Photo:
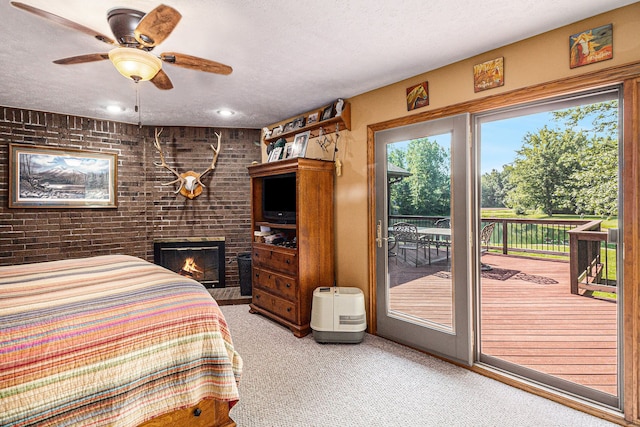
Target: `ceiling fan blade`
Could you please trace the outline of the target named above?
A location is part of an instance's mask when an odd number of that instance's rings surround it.
[[[71,57],[64,58],[53,61],[54,63],[64,65],[77,64],[98,61],[102,60],[109,59],[108,53],[96,53],[94,54],[90,54],[82,55]]]
[[[94,30],[72,21],[54,14],[32,6],[19,2],[12,1],[11,4],[15,7],[49,20],[78,31],[82,32],[108,44],[116,45],[117,43],[113,39]]]
[[[233,71],[230,66],[213,61],[184,54],[172,52],[161,53],[160,58],[166,62],[178,66],[206,72],[227,75]]]
[[[173,86],[171,81],[166,73],[161,69],[160,69],[156,75],[150,80],[158,89],[164,90],[168,90],[173,88]]]
[[[138,24],[134,31],[134,35],[137,41],[145,47],[153,47],[159,44],[168,37],[181,19],[181,14],[176,10],[168,6],[161,4],[143,17]]]

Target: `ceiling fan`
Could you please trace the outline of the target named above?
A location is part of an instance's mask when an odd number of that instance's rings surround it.
[[[166,90],[174,88],[171,81],[162,68],[162,62],[185,68],[212,73],[227,75],[233,71],[231,67],[217,62],[180,53],[172,52],[162,53],[158,56],[150,52],[157,45],[163,42],[171,33],[181,19],[181,14],[171,7],[161,4],[147,14],[137,10],[122,8],[115,8],[107,11],[107,19],[113,33],[115,40],[92,29],[44,10],[19,2],[11,1],[13,6],[41,17],[92,36],[105,43],[115,46],[110,52],[88,54],[55,60],[54,63],[65,65],[91,62],[109,59],[122,75],[137,82],[149,80],[159,89]]]

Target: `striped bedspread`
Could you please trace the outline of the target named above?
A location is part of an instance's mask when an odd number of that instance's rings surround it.
[[[0,267],[0,426],[135,426],[151,418],[181,408],[192,406],[206,398],[228,401],[231,407],[238,399],[237,383],[242,369],[242,360],[234,349],[226,322],[216,302],[201,284],[140,259],[121,254],[16,266]]]

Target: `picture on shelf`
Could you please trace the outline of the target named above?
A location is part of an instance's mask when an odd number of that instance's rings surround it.
[[[318,121],[319,113],[320,112],[316,112],[310,114],[307,119],[307,125],[310,125],[317,122]]]
[[[307,146],[310,135],[310,130],[302,133],[296,134],[292,146],[291,153],[290,157],[304,157],[306,153]]]
[[[289,142],[285,144],[283,158],[287,159],[292,157],[293,142]]]
[[[293,129],[296,129],[301,128],[305,126],[305,117],[299,117],[293,121]]]
[[[271,135],[273,137],[280,135],[283,131],[283,127],[284,126],[280,125],[273,128]]]
[[[324,108],[322,115],[321,121],[323,121],[331,118],[332,117],[333,109],[333,104]]]
[[[294,130],[294,122],[292,121],[285,124],[284,128],[283,132],[288,132]]]
[[[271,152],[269,155],[268,160],[268,162],[271,162],[279,160],[281,156],[283,151],[283,147],[275,147]]]

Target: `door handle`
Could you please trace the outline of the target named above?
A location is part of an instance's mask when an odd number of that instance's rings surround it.
[[[388,241],[388,237],[382,237],[382,221],[378,219],[378,223],[376,227],[376,240],[378,248],[382,248],[383,246],[383,241]]]

